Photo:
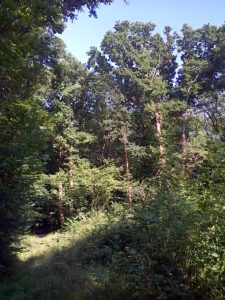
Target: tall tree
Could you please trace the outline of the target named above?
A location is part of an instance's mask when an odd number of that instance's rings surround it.
[[[183,113],[182,139],[181,141],[183,152],[183,167],[185,167],[185,162],[188,162],[187,155],[187,148],[190,141],[190,120],[194,113],[195,114],[204,116],[205,124],[208,134],[215,132],[222,134],[218,126],[218,119],[221,119],[224,103],[223,105],[224,78],[224,70],[225,70],[223,61],[224,49],[224,24],[220,27],[213,26],[208,24],[203,26],[204,27],[195,30],[185,24],[182,29],[182,36],[178,40],[178,49],[181,53],[181,58],[184,66],[180,69],[178,79],[178,86],[180,91],[179,96],[184,101],[186,108]],[[221,63],[218,62],[221,58]]]
[[[129,111],[134,111],[139,112],[139,117],[143,118],[146,127],[151,127],[155,122],[155,140],[158,144],[159,154],[159,169],[161,169],[164,163],[164,159],[165,145],[163,139],[163,123],[159,103],[169,98],[169,88],[172,88],[176,68],[175,55],[173,54],[175,38],[171,33],[171,28],[165,27],[165,40],[158,34],[154,34],[155,25],[151,23],[130,23],[126,21],[116,23],[114,32],[108,32],[103,39],[101,46],[101,52],[94,48],[90,50],[89,68],[94,68],[96,72],[104,74],[110,71],[125,98],[125,105]]]
[[[31,0],[19,1],[13,0],[9,1],[3,0],[0,4],[0,17],[1,21],[0,28],[0,100],[0,120],[1,164],[0,179],[2,192],[1,197],[1,207],[2,225],[0,231],[0,246],[5,249],[17,226],[24,207],[22,199],[29,201],[28,193],[29,187],[29,179],[25,184],[24,178],[27,168],[27,174],[33,174],[33,179],[40,170],[43,158],[40,154],[44,148],[44,144],[40,140],[42,130],[48,129],[48,113],[44,110],[42,101],[37,101],[45,98],[42,93],[51,81],[51,70],[55,62],[60,56],[63,42],[54,35],[63,31],[65,21],[76,18],[79,12],[86,7],[92,16],[96,16],[96,10],[101,3],[110,4],[112,0],[102,0],[94,1],[88,0],[82,1],[68,0],[64,1],[52,0]],[[6,261],[2,255],[1,262]],[[37,145],[34,151],[33,145]],[[31,121],[30,116],[35,120]],[[45,115],[46,119],[41,116]]]

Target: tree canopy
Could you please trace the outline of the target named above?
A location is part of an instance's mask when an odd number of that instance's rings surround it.
[[[225,82],[224,49],[225,25],[215,26],[208,24],[196,30],[185,24],[180,34],[174,33],[168,25],[162,34],[157,33],[155,24],[151,23],[120,21],[104,36],[100,48],[91,47],[88,62],[84,65],[66,51],[63,42],[55,35],[62,32],[66,21],[76,19],[79,13],[87,7],[91,16],[97,17],[97,9],[100,4],[110,4],[112,0],[54,1],[37,0],[15,1],[1,1],[0,8],[1,27],[0,42],[0,221],[0,245],[1,249],[0,274],[5,276],[12,262],[12,254],[19,253],[17,241],[25,234],[43,235],[58,230],[77,232],[80,225],[88,231],[94,233],[82,242],[91,252],[80,255],[83,266],[91,272],[85,282],[92,289],[96,282],[114,292],[108,298],[117,299],[122,295],[130,299],[180,299],[223,299],[224,245],[224,202]],[[110,282],[103,284],[100,269],[105,269]],[[33,297],[35,292],[31,291],[27,299]],[[176,58],[179,54],[182,63]],[[87,296],[85,288],[82,295]],[[72,288],[71,295],[76,292]]]

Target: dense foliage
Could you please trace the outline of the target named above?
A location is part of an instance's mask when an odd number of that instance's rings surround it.
[[[96,16],[96,9],[100,3],[111,4],[112,0],[96,1],[1,1],[0,8],[1,25],[0,44],[0,211],[0,244],[1,250],[0,275],[6,278],[0,293],[7,299],[106,299],[224,299],[224,266],[225,175],[225,95],[225,24],[219,27],[207,25],[195,30],[184,24],[180,36],[167,26],[163,35],[156,33],[154,24],[128,21],[117,22],[113,30],[106,33],[99,49],[92,47],[89,52],[89,59],[86,67],[65,51],[63,43],[55,34],[62,32],[65,20],[76,18],[78,12],[87,7],[92,15]],[[43,235],[63,228],[56,238],[74,240],[58,250],[52,249],[47,260],[37,268],[23,264],[17,276],[13,270],[18,263],[11,257],[20,251],[17,242],[23,232]],[[48,291],[46,275],[50,275],[55,272],[59,274]],[[71,279],[73,266],[77,273],[75,282]],[[41,277],[40,285],[36,290],[32,287]],[[54,265],[57,258],[63,269]],[[11,287],[10,278],[17,278]],[[178,65],[177,54],[183,62]],[[6,276],[12,265],[10,277]]]

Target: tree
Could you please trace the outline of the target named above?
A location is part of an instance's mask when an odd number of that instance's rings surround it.
[[[220,27],[213,26],[208,24],[199,29],[193,30],[189,25],[184,25],[182,29],[182,37],[178,38],[178,49],[181,53],[181,58],[183,62],[183,66],[180,70],[178,80],[179,96],[184,102],[186,107],[183,116],[182,138],[183,158],[183,167],[185,167],[185,161],[188,162],[187,155],[187,148],[190,141],[190,132],[191,128],[190,123],[190,116],[194,114],[198,116],[202,115],[205,123],[204,127],[207,128],[207,133],[211,135],[214,132],[221,132],[218,126],[218,119],[221,119],[223,112],[223,105],[222,94],[224,90],[224,66],[223,62],[220,65],[219,60],[223,61],[223,58],[222,46],[224,38],[224,24]]]
[[[100,3],[111,4],[112,0],[86,1],[60,1],[56,0],[50,1],[44,0],[32,1],[34,0],[17,1],[13,0],[9,1],[3,0],[0,4],[1,33],[0,38],[0,123],[1,130],[0,134],[1,148],[1,164],[0,179],[2,191],[1,198],[1,224],[0,243],[7,254],[8,250],[7,246],[15,234],[15,229],[19,229],[20,217],[24,212],[24,206],[28,207],[30,199],[29,192],[33,180],[37,174],[43,170],[45,161],[43,154],[45,146],[45,138],[51,134],[51,119],[44,107],[44,103],[48,95],[48,86],[52,79],[52,68],[61,55],[63,42],[54,35],[63,31],[65,21],[76,18],[78,14],[86,6],[92,16],[96,16],[96,10]],[[7,260],[2,255],[0,264],[4,264]],[[33,115],[33,122],[29,117]],[[40,137],[44,137],[42,142]]]
[[[105,74],[109,71],[125,98],[125,105],[128,111],[132,111],[133,115],[139,112],[139,117],[143,118],[146,127],[151,127],[155,121],[155,132],[154,137],[159,149],[159,170],[162,169],[164,162],[165,145],[163,140],[162,117],[159,108],[159,103],[168,99],[169,95],[169,87],[172,88],[173,81],[175,74],[176,64],[173,52],[175,39],[169,27],[165,27],[165,40],[158,34],[153,34],[156,25],[149,23],[130,23],[126,21],[116,23],[114,32],[108,32],[103,39],[101,46],[101,52],[94,48],[90,49],[89,67],[94,69],[96,73]]]

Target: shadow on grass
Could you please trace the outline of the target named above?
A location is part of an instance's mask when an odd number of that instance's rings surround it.
[[[155,207],[137,206],[129,212],[129,208],[121,214],[119,222],[113,224],[109,223],[92,230],[92,232],[83,239],[73,241],[73,232],[66,236],[63,232],[56,238],[54,247],[43,255],[32,257],[25,261],[18,261],[16,264],[18,268],[17,273],[7,280],[2,289],[2,300],[51,300],[116,299],[202,299],[199,295],[192,293],[188,276],[185,267],[187,263],[187,249],[193,224],[190,218],[193,214],[189,207],[183,203],[181,204],[165,202]],[[71,241],[67,244],[60,241],[64,238]]]

